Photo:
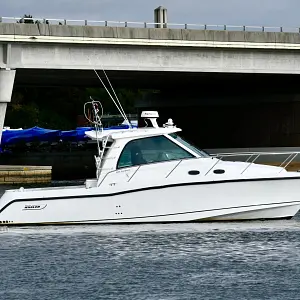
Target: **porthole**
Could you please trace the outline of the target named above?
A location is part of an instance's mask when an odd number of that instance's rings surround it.
[[[196,170],[192,170],[188,171],[188,174],[191,175],[199,175],[200,173],[200,171]]]
[[[215,174],[224,174],[225,172],[226,171],[221,169],[217,169],[213,171]]]

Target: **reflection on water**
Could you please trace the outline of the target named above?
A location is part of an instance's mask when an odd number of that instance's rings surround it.
[[[0,227],[0,299],[20,299],[24,300],[57,299],[69,300],[90,299],[120,299],[124,300],[143,299],[300,299],[300,219],[299,215],[288,221],[276,221],[216,223],[121,225],[27,227],[15,228]]]

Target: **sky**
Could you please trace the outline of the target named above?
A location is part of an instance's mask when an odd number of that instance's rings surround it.
[[[10,17],[19,17],[25,14],[30,14],[38,18],[86,19],[91,20],[132,21],[153,22],[153,10],[157,7],[161,5],[168,9],[168,22],[177,23],[212,24],[243,25],[300,27],[300,0],[0,0],[0,15]]]

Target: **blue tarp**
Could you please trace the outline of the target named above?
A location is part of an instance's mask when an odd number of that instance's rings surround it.
[[[85,132],[93,130],[95,128],[89,127],[79,127],[74,130],[66,131],[61,131],[60,134],[59,139],[63,141],[74,141],[78,142],[79,141],[83,141],[87,140],[87,137],[85,136]]]
[[[21,142],[29,143],[34,142],[56,142],[61,141],[76,142],[85,141],[89,139],[85,136],[85,132],[93,130],[95,129],[92,127],[79,127],[74,130],[66,131],[46,129],[38,127],[34,127],[29,129],[19,130],[6,130],[2,132],[1,146],[12,145]],[[104,130],[113,129],[127,129],[130,127],[127,125],[118,125],[120,126],[115,126],[104,128]]]
[[[27,143],[36,141],[45,142],[52,141],[56,141],[58,136],[59,136],[60,132],[59,130],[53,130],[45,129],[39,127],[35,127],[31,128],[22,130],[9,130],[3,131],[2,135],[1,146],[15,144],[21,141]]]

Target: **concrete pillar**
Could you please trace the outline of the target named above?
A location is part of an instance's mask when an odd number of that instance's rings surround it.
[[[161,6],[160,6],[154,10],[154,23],[158,23],[160,24],[155,24],[155,28],[167,28],[167,9]]]
[[[0,142],[1,144],[1,140],[4,123],[7,105],[11,100],[12,93],[14,84],[16,70],[4,69],[0,69]]]

